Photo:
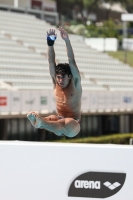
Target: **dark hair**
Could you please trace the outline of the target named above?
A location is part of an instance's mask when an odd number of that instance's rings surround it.
[[[60,64],[56,65],[55,70],[56,74],[66,75],[67,73],[68,76],[72,74],[70,68],[69,64],[67,63],[58,63]]]

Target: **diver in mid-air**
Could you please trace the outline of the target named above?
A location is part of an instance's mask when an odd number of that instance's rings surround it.
[[[80,73],[76,64],[73,51],[68,34],[67,33],[62,27],[57,28],[60,32],[61,38],[65,41],[69,64],[64,63],[60,63],[56,65],[55,60],[55,58],[54,43],[57,36],[54,29],[50,29],[47,33],[48,54],[49,68],[51,77],[53,82],[55,99],[56,101],[57,115],[51,115],[47,117],[42,117],[40,116],[36,113],[34,111],[28,112],[27,116],[33,126],[38,129],[45,129],[56,134],[56,135],[61,136],[73,137],[77,135],[78,134],[80,130],[81,110],[81,97],[82,93],[81,80]]]

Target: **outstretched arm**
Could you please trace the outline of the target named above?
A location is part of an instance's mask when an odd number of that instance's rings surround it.
[[[54,46],[54,42],[46,40],[49,42],[47,42],[48,44],[48,54],[49,68],[50,74],[52,78],[54,85],[55,83],[55,64],[56,66],[55,61],[55,55]],[[55,31],[56,30],[50,29],[47,33],[47,37],[50,36],[54,35],[55,36],[56,36]]]
[[[62,39],[64,40],[66,44],[66,48],[68,57],[69,64],[72,74],[74,78],[79,80],[80,82],[81,80],[80,73],[77,66],[74,55],[70,40],[69,41],[69,37],[66,31],[61,27],[59,27],[60,34]]]

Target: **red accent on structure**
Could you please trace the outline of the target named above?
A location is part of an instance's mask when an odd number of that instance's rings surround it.
[[[0,97],[0,106],[7,106],[7,97]]]
[[[33,9],[37,9],[42,10],[42,1],[40,0],[41,1],[36,0],[38,1],[34,0],[32,0],[31,2],[31,6]]]

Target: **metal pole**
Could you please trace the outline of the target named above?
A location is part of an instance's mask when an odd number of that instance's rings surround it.
[[[45,16],[44,11],[45,13],[44,8],[43,3],[42,3],[40,16],[40,19],[43,20],[45,19],[44,14]]]
[[[61,26],[64,27],[64,22],[65,18],[64,15],[61,15]]]
[[[126,40],[127,36],[127,22],[125,21],[123,21],[123,43],[125,38]],[[124,62],[127,63],[127,44],[125,40],[124,54]]]
[[[14,7],[17,8],[18,8],[18,0],[14,0]]]
[[[55,18],[55,23],[58,27],[59,23],[59,15],[58,12]]]
[[[133,145],[133,138],[130,138],[129,143],[131,145]]]

